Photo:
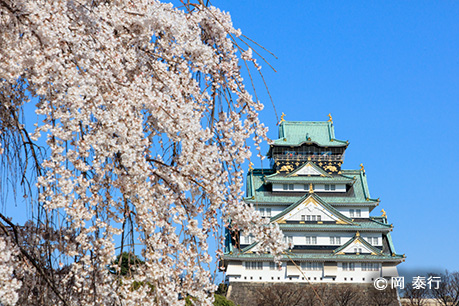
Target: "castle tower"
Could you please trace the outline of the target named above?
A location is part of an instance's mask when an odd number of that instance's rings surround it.
[[[271,162],[270,169],[250,169],[247,176],[247,193],[244,201],[260,211],[261,216],[279,224],[289,248],[282,257],[282,266],[277,266],[269,254],[256,254],[257,243],[251,236],[244,233],[227,233],[225,253],[221,261],[221,269],[226,272],[226,282],[230,284],[241,282],[274,282],[289,283],[293,282],[372,283],[376,278],[397,276],[397,265],[404,260],[404,255],[396,254],[390,233],[394,227],[388,221],[384,210],[382,216],[371,216],[372,211],[379,205],[379,200],[371,197],[368,189],[367,178],[363,165],[358,170],[343,170],[342,165],[346,149],[350,142],[335,139],[333,123],[331,119],[326,122],[316,122],[282,121],[279,126],[279,138],[271,145],[267,155]]]

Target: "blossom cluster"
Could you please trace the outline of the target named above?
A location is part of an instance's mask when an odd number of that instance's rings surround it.
[[[258,113],[264,106],[253,99],[244,86],[239,60],[254,62],[251,50],[240,50],[233,40],[242,33],[233,27],[229,14],[201,3],[186,2],[184,9],[178,9],[169,4],[148,0],[84,1],[42,0],[6,1],[0,3],[0,77],[12,84],[21,79],[27,82],[26,90],[39,99],[35,109],[39,119],[30,138],[34,141],[45,138],[49,154],[42,164],[43,171],[37,182],[41,212],[50,222],[41,222],[52,227],[53,239],[45,232],[35,244],[47,243],[47,251],[61,267],[55,303],[59,305],[184,305],[186,295],[196,304],[211,305],[215,288],[208,266],[213,259],[208,250],[212,234],[221,232],[222,220],[231,220],[233,228],[253,233],[260,242],[260,250],[280,254],[282,235],[278,227],[265,224],[257,212],[242,201],[243,172],[240,165],[252,156],[248,143],[252,139],[256,148],[266,137],[266,128],[259,122]],[[109,274],[107,267],[112,266],[119,249],[140,250],[145,263],[136,267],[134,275]],[[0,288],[0,296],[10,289],[9,303],[14,304],[19,283],[15,280],[11,288]],[[4,259],[0,264],[1,277],[14,277]]]
[[[14,246],[8,238],[0,237],[0,303],[3,305],[15,305],[18,299],[18,291],[21,287],[22,283],[14,276],[14,271],[19,262],[18,256],[19,252],[17,247]]]

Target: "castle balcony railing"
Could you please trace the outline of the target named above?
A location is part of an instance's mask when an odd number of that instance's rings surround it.
[[[277,161],[306,161],[310,160],[315,162],[318,161],[342,161],[344,158],[344,153],[342,154],[320,154],[322,153],[300,154],[302,153],[296,154],[289,153],[285,154],[273,154],[271,160],[271,166]]]

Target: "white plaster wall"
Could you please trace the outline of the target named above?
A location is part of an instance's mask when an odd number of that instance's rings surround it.
[[[336,188],[335,190],[325,190],[325,184],[314,184],[314,191],[318,192],[322,192],[339,193],[346,192],[346,188],[345,184],[333,184],[337,187]]]
[[[348,217],[351,218],[369,218],[369,209],[368,207],[364,207],[358,206],[359,207],[353,206],[348,207],[346,206],[344,207],[335,207],[339,212]],[[356,216],[356,210],[359,209],[361,210],[361,216],[359,217]],[[350,210],[353,209],[354,211],[354,216],[352,217],[350,215]]]
[[[319,232],[312,232],[308,233],[302,232],[295,232],[285,231],[283,236],[292,236],[294,245],[306,245],[306,236],[317,236],[317,245],[330,245],[330,236],[339,237],[341,238],[341,245],[333,244],[337,247],[344,244],[351,239],[354,235],[354,233],[348,233],[326,232],[327,233]]]
[[[236,272],[230,270],[233,266],[229,265],[227,273],[227,281],[232,282],[261,282],[259,281],[268,282],[326,282],[371,283],[377,278],[381,276],[381,265],[379,265],[378,271],[362,271],[362,267],[360,262],[355,262],[355,271],[344,271],[342,268],[342,263],[338,263],[337,268],[336,276],[332,277],[324,277],[323,269],[318,271],[309,271],[305,270],[296,277],[291,277],[287,275],[287,268],[286,263],[283,263],[280,269],[271,270],[269,262],[263,262],[263,270],[246,270],[244,264],[242,265],[243,269]]]
[[[330,236],[336,237],[340,237],[341,241],[340,245],[332,244],[337,247],[344,244],[354,237],[354,233],[350,232],[349,233],[335,232],[308,232],[310,233],[304,232],[297,232],[285,231],[283,236],[292,236],[294,246],[295,245],[306,245],[306,236],[317,236],[317,245],[330,245]],[[245,235],[242,231],[241,236],[241,243],[245,245]]]
[[[271,217],[272,217],[280,213],[287,208],[288,208],[288,205],[284,206],[272,206],[268,205],[258,204],[259,205],[254,205],[254,206],[256,210],[261,210],[259,209],[264,208],[265,210],[265,217],[266,215],[266,209],[269,208],[271,209]]]
[[[340,237],[341,242],[340,245],[343,245],[347,242],[354,237],[355,233],[351,232],[316,232],[299,232],[285,231],[283,236],[292,236],[294,245],[306,245],[306,236],[317,236],[317,245],[330,245],[330,237]],[[367,237],[378,237],[378,244],[369,243],[376,246],[382,246],[382,235],[378,233],[361,233],[361,236],[368,242]],[[242,232],[240,236],[242,244],[245,244],[245,237],[246,235]],[[332,244],[334,245],[339,246],[338,244]]]

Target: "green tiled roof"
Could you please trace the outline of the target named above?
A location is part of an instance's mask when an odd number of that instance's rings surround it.
[[[282,261],[296,260],[301,261],[311,260],[316,261],[341,261],[345,260],[374,261],[386,261],[384,262],[392,261],[399,262],[404,260],[404,255],[395,254],[395,256],[384,254],[373,255],[361,254],[358,255],[354,254],[337,255],[332,253],[327,254],[301,253],[288,253],[288,255],[282,255],[281,258]],[[268,254],[264,254],[248,253],[243,254],[237,253],[239,254],[227,254],[223,255],[223,260],[265,260],[272,261],[273,257]]]
[[[270,169],[255,169],[249,172],[247,179],[247,196],[244,200],[248,203],[262,203],[288,205],[296,202],[302,198],[307,192],[273,192],[267,187],[269,187],[266,182],[276,176],[271,175],[275,173]],[[379,202],[379,200],[370,198],[366,177],[362,170],[341,170],[342,172],[341,178],[347,178],[355,181],[350,191],[346,192],[346,194],[318,192],[318,195],[326,202],[331,205],[340,205],[348,203],[355,204],[359,204],[371,206],[376,206]],[[307,178],[312,180],[312,176]],[[339,176],[333,176],[334,178]]]
[[[396,253],[393,243],[390,233],[387,233],[386,237],[387,237],[390,250],[390,252],[395,254]]]
[[[371,219],[380,223],[387,224],[387,217],[385,216],[373,216],[369,218],[371,218]]]
[[[361,231],[379,231],[377,232],[386,231],[391,231],[392,226],[388,224],[383,224],[372,221],[367,222],[354,222],[354,224],[330,224],[300,223],[280,223],[279,225],[280,229],[290,231]]]
[[[314,143],[320,146],[333,147],[340,147],[347,146],[349,142],[336,139],[335,137],[333,123],[331,122],[321,122],[299,121],[283,121],[279,126],[279,139],[275,140],[273,144],[275,145],[288,146],[298,146],[304,143]]]

